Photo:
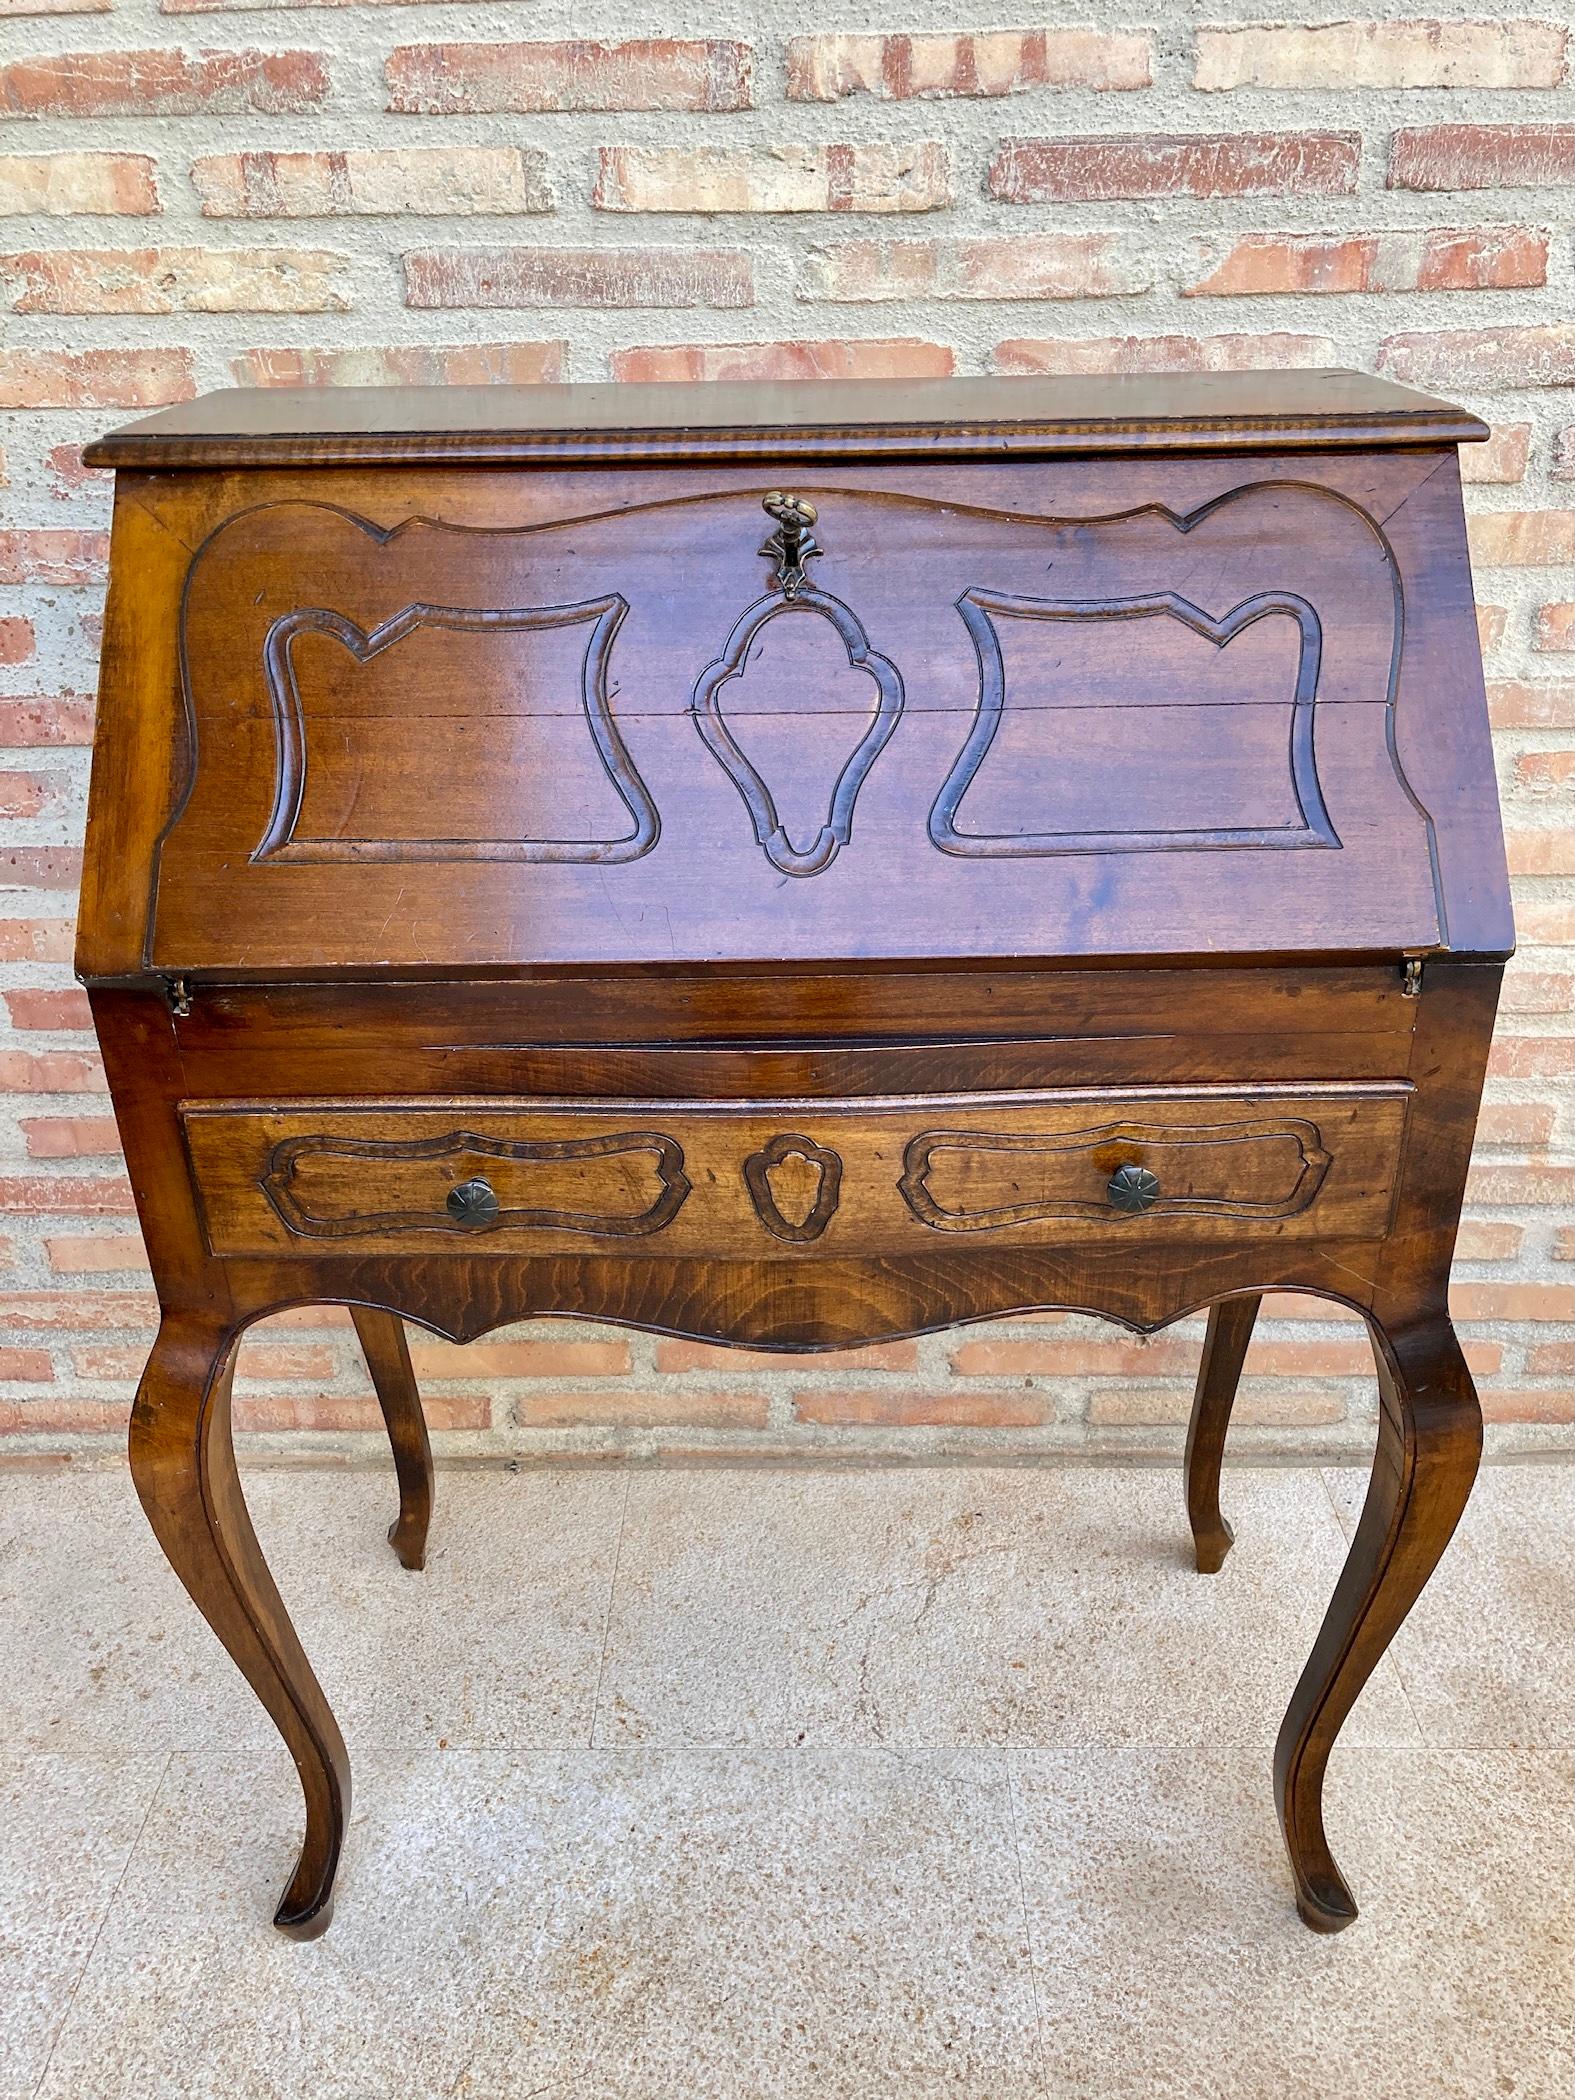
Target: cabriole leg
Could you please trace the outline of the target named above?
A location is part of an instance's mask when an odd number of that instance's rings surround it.
[[[1386,1323],[1368,1315],[1378,1363],[1379,1433],[1371,1483],[1349,1554],[1309,1661],[1291,1700],[1275,1752],[1275,1779],[1281,1823],[1295,1879],[1297,1907],[1307,1925],[1328,1932],[1340,1930],[1357,1915],[1356,1906],[1328,1847],[1322,1816],[1322,1789],[1330,1751],[1356,1698],[1425,1584],[1455,1529],[1477,1471],[1482,1439],[1480,1410],[1473,1382],[1446,1311],[1441,1303],[1424,1313]]]
[[[417,1570],[423,1567],[434,1494],[433,1464],[427,1430],[402,1321],[393,1313],[352,1305],[351,1314],[389,1434],[400,1495],[400,1510],[387,1535],[404,1567]]]
[[[240,1328],[228,1314],[165,1314],[130,1419],[129,1457],[135,1485],[150,1522],[173,1568],[277,1725],[296,1763],[305,1795],[306,1827],[301,1857],[273,1920],[280,1929],[303,1940],[323,1932],[331,1917],[333,1880],[350,1811],[350,1775],[344,1744],[261,1554],[241,1492],[231,1437],[230,1387]]]
[[[1211,1308],[1189,1426],[1184,1463],[1187,1507],[1199,1573],[1218,1572],[1233,1541],[1233,1531],[1221,1514],[1219,1502],[1220,1473],[1227,1432],[1245,1358],[1262,1299],[1253,1295],[1224,1300]]]

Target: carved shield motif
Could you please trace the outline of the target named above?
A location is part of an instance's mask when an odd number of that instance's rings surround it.
[[[799,1245],[814,1241],[824,1232],[839,1202],[842,1162],[838,1154],[801,1135],[784,1133],[747,1158],[743,1168],[746,1185],[759,1218],[773,1237]]]

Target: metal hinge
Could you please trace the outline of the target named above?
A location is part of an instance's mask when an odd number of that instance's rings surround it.
[[[165,980],[165,996],[172,1015],[177,1019],[188,1017],[192,1009],[190,988],[184,976]]]
[[[1421,996],[1424,964],[1421,957],[1405,958],[1403,969],[1402,996],[1413,998]]]

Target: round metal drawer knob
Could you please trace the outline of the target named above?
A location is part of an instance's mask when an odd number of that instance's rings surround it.
[[[1148,1169],[1137,1164],[1128,1164],[1118,1169],[1107,1184],[1107,1194],[1112,1205],[1123,1212],[1135,1214],[1149,1210],[1160,1197],[1159,1179]]]
[[[446,1209],[457,1222],[473,1226],[490,1223],[499,1213],[499,1202],[494,1190],[485,1179],[475,1178],[459,1184],[450,1190],[446,1198]]]

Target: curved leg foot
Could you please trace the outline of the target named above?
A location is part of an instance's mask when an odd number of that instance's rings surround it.
[[[273,1922],[295,1937],[312,1938],[329,1923],[333,1880],[349,1813],[351,1776],[341,1736],[262,1557],[240,1489],[230,1429],[230,1383],[240,1329],[227,1314],[165,1314],[136,1398],[130,1425],[129,1452],[132,1475],[145,1512],[173,1568],[277,1725],[296,1763],[305,1796],[306,1827],[302,1853]]]
[[[1386,1326],[1370,1315],[1380,1392],[1379,1434],[1371,1483],[1351,1549],[1308,1664],[1291,1699],[1275,1752],[1275,1780],[1281,1824],[1295,1877],[1297,1909],[1309,1927],[1338,1932],[1357,1915],[1356,1905],[1329,1849],[1323,1825],[1322,1788],[1330,1751],[1356,1698],[1425,1584],[1455,1529],[1477,1471],[1482,1439],[1480,1410],[1473,1383],[1447,1314],[1441,1305]]]
[[[422,1569],[434,1497],[433,1465],[427,1430],[402,1323],[397,1314],[353,1305],[350,1312],[389,1433],[400,1496],[399,1515],[387,1534],[400,1561],[407,1569]]]
[[[1218,1572],[1233,1541],[1233,1531],[1220,1512],[1219,1497],[1220,1473],[1227,1431],[1246,1353],[1262,1300],[1257,1295],[1226,1299],[1211,1308],[1188,1432],[1184,1464],[1188,1516],[1194,1540],[1197,1569],[1202,1573]]]

